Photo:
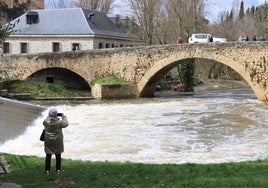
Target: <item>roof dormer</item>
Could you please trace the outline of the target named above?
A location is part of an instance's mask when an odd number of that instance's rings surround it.
[[[28,11],[26,15],[26,23],[30,25],[33,24],[37,24],[38,22],[38,12],[32,11]]]

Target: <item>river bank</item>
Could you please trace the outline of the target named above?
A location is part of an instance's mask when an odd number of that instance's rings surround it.
[[[9,174],[0,177],[0,182],[14,182],[28,188],[41,187],[39,188],[56,187],[72,187],[76,188],[85,187],[114,187],[127,188],[134,187],[138,188],[149,187],[172,187],[191,188],[202,187],[206,188],[213,187],[253,187],[264,188],[268,186],[268,180],[267,176],[268,162],[267,160],[251,162],[212,164],[183,164],[179,165],[175,164],[147,164],[127,162],[122,163],[116,162],[98,162],[63,159],[62,163],[63,171],[60,175],[53,173],[47,176],[44,172],[44,158],[29,156],[21,156],[5,154],[4,155],[12,170]],[[56,162],[53,158],[53,164]]]

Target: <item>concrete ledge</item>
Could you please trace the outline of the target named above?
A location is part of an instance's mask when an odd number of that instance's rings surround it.
[[[35,98],[32,100],[91,100],[95,98],[92,97],[45,97],[41,98]]]
[[[0,96],[5,97],[6,97],[10,94],[9,93],[7,89],[4,89],[0,90]]]
[[[0,183],[0,188],[21,188],[21,186],[17,184],[13,183]]]
[[[22,93],[18,94],[10,93],[6,90],[1,90],[0,92],[0,96],[2,97],[14,99],[21,100],[31,100],[32,98],[32,94],[30,93]]]
[[[22,93],[18,94],[13,94],[13,98],[19,100],[28,100],[32,99],[32,97],[31,93]]]

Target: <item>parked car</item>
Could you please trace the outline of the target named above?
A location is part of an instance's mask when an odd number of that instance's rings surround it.
[[[219,38],[212,36],[214,35],[203,33],[198,33],[196,34],[192,34],[190,38],[189,36],[188,42],[191,43],[202,43],[217,42],[227,42],[227,39],[225,38]]]

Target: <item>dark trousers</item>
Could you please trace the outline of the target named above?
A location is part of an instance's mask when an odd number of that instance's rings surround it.
[[[50,171],[51,166],[51,162],[52,154],[46,154],[45,166],[45,170],[48,171]],[[56,158],[56,170],[61,170],[61,154],[55,154]]]

